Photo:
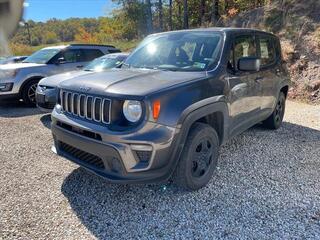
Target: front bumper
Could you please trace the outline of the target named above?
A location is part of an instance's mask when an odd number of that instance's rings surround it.
[[[57,90],[55,89],[48,89],[44,91],[40,91],[38,86],[36,93],[36,99],[37,105],[40,110],[44,112],[51,112],[53,109],[55,105],[57,100],[56,98],[57,94]]]
[[[146,183],[163,181],[168,179],[173,171],[175,166],[174,157],[174,141],[179,131],[176,129],[154,123],[147,122],[141,127],[131,132],[124,133],[110,132],[106,127],[97,125],[80,119],[71,119],[62,114],[57,113],[54,109],[52,113],[52,131],[57,154],[66,158],[84,167],[98,175],[114,183]],[[150,149],[150,152],[139,150],[139,146],[146,149]]]
[[[0,82],[0,100],[6,100],[15,99],[19,99],[20,97],[19,91],[18,93],[15,88],[16,88],[14,83],[12,82]]]

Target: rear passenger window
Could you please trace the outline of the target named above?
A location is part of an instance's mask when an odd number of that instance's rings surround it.
[[[276,62],[276,53],[272,38],[260,36],[259,39],[260,49],[260,53],[261,63],[262,67],[265,67],[271,65]]]
[[[254,36],[253,36],[247,35],[249,36],[240,36],[236,37],[234,44],[233,54],[234,58],[234,63],[229,63],[232,65],[233,65],[237,66],[238,60],[243,57],[256,57],[257,55],[257,50]],[[231,54],[230,58],[232,56]]]
[[[85,61],[91,61],[95,59],[104,55],[100,50],[94,49],[83,49],[83,50],[85,54]]]
[[[83,60],[83,52],[80,50],[73,49],[70,49],[66,50],[66,51],[62,53],[62,57],[63,57],[66,63],[71,63],[82,62]]]

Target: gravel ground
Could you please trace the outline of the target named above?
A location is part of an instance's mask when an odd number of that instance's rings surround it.
[[[268,131],[257,126],[230,141],[222,150],[219,166],[215,176],[207,187],[196,192],[184,192],[172,185],[140,185],[136,186],[112,185],[50,152],[52,141],[49,116],[41,114],[35,109],[31,109],[9,103],[0,104],[0,239],[138,239],[153,239],[157,238],[174,239],[216,239],[220,238],[237,239],[320,239],[320,106],[312,106],[288,101],[285,123],[279,131]]]

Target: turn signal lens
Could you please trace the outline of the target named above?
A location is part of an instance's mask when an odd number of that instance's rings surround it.
[[[153,102],[153,117],[156,121],[157,120],[160,114],[161,105],[159,100],[157,100]]]

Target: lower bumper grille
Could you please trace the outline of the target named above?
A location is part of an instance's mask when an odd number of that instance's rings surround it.
[[[81,161],[91,165],[95,167],[100,169],[104,169],[105,168],[102,159],[97,156],[94,155],[78,149],[67,144],[62,142],[60,142],[60,144],[61,150],[75,158]]]

